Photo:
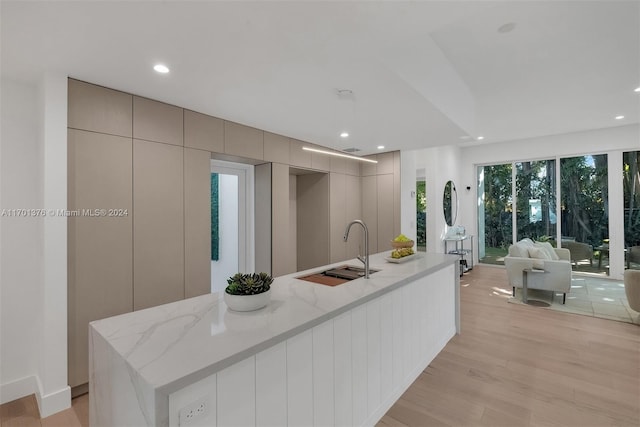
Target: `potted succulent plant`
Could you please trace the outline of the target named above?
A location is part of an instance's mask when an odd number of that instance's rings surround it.
[[[228,285],[225,290],[224,296],[224,300],[229,309],[236,311],[251,311],[259,309],[265,306],[269,303],[271,291],[270,286],[274,279],[266,273],[238,273],[228,279]]]

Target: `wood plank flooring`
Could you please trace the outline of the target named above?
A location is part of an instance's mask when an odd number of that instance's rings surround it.
[[[504,269],[478,265],[461,279],[462,333],[451,340],[444,349],[380,421],[377,426],[614,426],[640,426],[640,327],[631,324],[507,303],[511,291]]]
[[[0,423],[1,427],[89,427],[88,398],[88,394],[72,399],[72,407],[48,417],[44,418],[40,418],[37,404],[34,394],[0,406]]]
[[[461,279],[461,308],[462,333],[451,340],[444,349],[380,421],[378,427],[399,426],[421,427],[426,426],[640,426],[640,327],[631,324],[540,309],[506,302],[511,293],[504,269],[477,265]],[[35,398],[31,396],[0,406],[1,426],[88,427],[88,395],[73,399],[72,408],[40,420]]]

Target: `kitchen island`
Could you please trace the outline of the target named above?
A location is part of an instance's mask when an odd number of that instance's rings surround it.
[[[221,295],[214,293],[92,322],[90,326],[90,422],[91,426],[266,425],[374,425],[459,330],[459,280],[456,255],[418,253],[404,263],[386,262],[389,251],[371,256],[371,268],[380,270],[367,279],[361,278],[333,287],[296,279],[337,265],[361,265],[356,259],[275,278],[273,283],[271,301],[267,307],[253,312],[240,313],[228,310]]]

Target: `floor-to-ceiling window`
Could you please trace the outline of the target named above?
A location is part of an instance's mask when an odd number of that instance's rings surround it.
[[[640,151],[623,152],[623,181],[624,203],[624,232],[625,244],[626,268],[640,269]]]
[[[507,164],[480,166],[478,170],[478,215],[479,261],[484,263],[501,264],[512,241],[527,238],[539,241],[549,241],[555,246],[569,248],[575,270],[607,274],[609,269],[609,248],[608,244],[609,224],[608,211],[607,154],[561,158],[559,168],[556,159],[516,162]],[[632,217],[628,222],[640,226]],[[630,215],[640,215],[629,209]]]
[[[609,238],[608,193],[608,167],[606,154],[589,155],[560,159],[561,187],[561,221],[562,239],[561,246],[570,249],[572,261],[576,270],[581,271],[608,273]]]
[[[516,239],[529,238],[538,241],[554,240],[556,234],[557,221],[556,204],[556,175],[555,160],[538,160],[540,161],[521,162],[515,163],[516,177]]]
[[[481,166],[478,169],[478,238],[479,258],[480,262],[494,264],[503,264],[503,258],[507,253],[508,247],[512,242],[512,205],[513,201],[512,192],[512,164]]]

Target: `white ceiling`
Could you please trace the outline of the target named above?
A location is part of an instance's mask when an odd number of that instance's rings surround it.
[[[163,101],[277,133],[339,149],[358,147],[363,155],[376,152],[376,145],[385,145],[385,151],[454,144],[478,144],[460,137],[484,135],[486,143],[638,123],[640,115],[640,93],[633,92],[640,84],[640,1],[395,1],[249,2],[129,1],[37,2],[1,1],[1,37],[2,75],[14,79],[37,81],[46,70]],[[157,75],[151,68],[160,61],[172,69],[169,75]],[[499,26],[515,22],[514,31],[498,33]],[[338,97],[337,89],[353,90],[353,97]],[[352,134],[346,142],[337,135],[345,128]],[[625,120],[613,120],[616,115],[625,115]]]

